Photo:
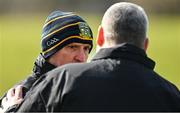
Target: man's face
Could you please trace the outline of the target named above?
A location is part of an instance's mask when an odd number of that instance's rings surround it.
[[[73,43],[69,44],[63,48],[61,49],[52,56],[50,57],[48,61],[50,61],[48,62],[56,66],[60,66],[68,63],[75,63],[82,62],[86,62],[88,57],[89,51],[91,47],[92,46],[88,44],[76,43]]]

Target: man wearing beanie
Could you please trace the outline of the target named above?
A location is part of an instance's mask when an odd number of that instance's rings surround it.
[[[98,31],[97,44],[98,49],[96,54],[89,63],[75,63],[62,66],[44,75],[46,78],[38,84],[32,88],[31,93],[27,98],[25,98],[17,112],[90,112],[180,112],[180,93],[177,87],[173,84],[154,71],[155,63],[152,59],[148,57],[146,52],[148,45],[147,31],[148,25],[148,19],[144,9],[140,6],[132,3],[124,2],[120,2],[114,4],[108,8],[103,17]]]
[[[51,70],[59,66],[69,63],[75,63],[86,62],[86,61],[91,50],[93,46],[93,35],[91,30],[87,23],[80,17],[72,12],[53,11],[47,18],[43,27],[41,43],[42,51],[36,60],[33,68],[32,75],[17,85],[16,85],[7,92],[0,101],[1,103],[1,110],[6,112],[7,108],[10,111],[15,111],[25,96],[28,96],[29,89],[33,86],[34,82],[36,84],[42,81],[43,79],[42,75]]]

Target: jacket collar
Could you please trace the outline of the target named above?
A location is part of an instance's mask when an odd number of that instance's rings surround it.
[[[36,60],[34,64],[33,71],[33,76],[38,78],[39,77],[43,74],[48,72],[49,71],[53,70],[53,69],[57,67],[47,62],[47,59],[46,61],[42,55],[41,53]]]
[[[95,56],[92,60],[92,61],[100,59],[105,59],[109,58],[116,59],[125,59],[135,61],[142,64],[147,67],[153,70],[155,66],[155,62],[149,58],[147,56],[144,50],[137,47],[133,45],[129,44],[125,44],[122,46],[123,45],[119,46],[121,45],[111,48],[106,48],[100,49],[100,50]]]

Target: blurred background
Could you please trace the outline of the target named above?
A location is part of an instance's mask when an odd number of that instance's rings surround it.
[[[15,84],[27,77],[31,72],[34,61],[39,53],[41,49],[40,48],[41,30],[45,20],[49,13],[54,10],[59,9],[63,11],[67,11],[76,12],[81,16],[88,22],[92,29],[94,33],[94,37],[96,37],[98,27],[101,21],[102,16],[108,7],[117,2],[125,1],[129,1],[140,5],[144,8],[148,15],[150,23],[149,27],[148,34],[150,40],[150,44],[147,52],[149,57],[156,61],[156,66],[155,70],[165,78],[173,83],[180,88],[180,6],[180,0],[0,0],[0,96]],[[90,56],[90,58],[94,55],[95,51],[95,46]]]

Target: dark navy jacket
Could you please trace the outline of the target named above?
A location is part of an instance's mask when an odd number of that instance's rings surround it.
[[[96,55],[90,63],[69,64],[56,69],[44,75],[39,82],[36,83],[31,90],[31,93],[29,93],[29,97],[26,98],[20,107],[19,111],[44,111],[52,112],[51,111],[57,112],[62,111],[180,111],[180,93],[178,89],[171,83],[163,78],[155,72],[153,70],[155,63],[150,59],[147,56],[143,50],[132,45],[127,44],[123,46],[118,46],[114,48],[101,49]]]

